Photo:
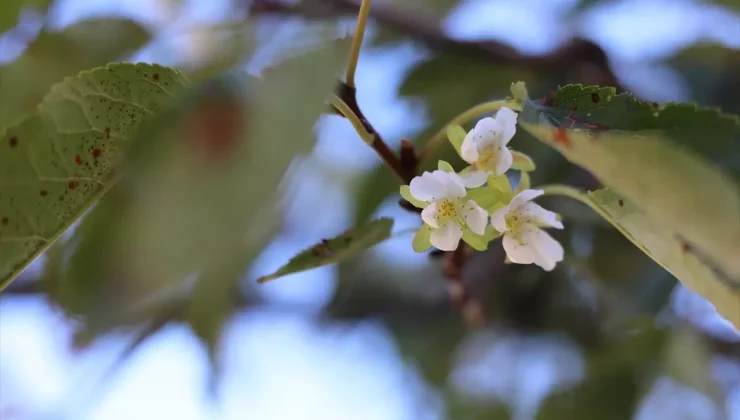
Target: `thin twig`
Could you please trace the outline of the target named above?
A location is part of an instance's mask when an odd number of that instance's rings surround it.
[[[393,153],[387,144],[365,116],[360,108],[356,98],[356,88],[352,87],[345,83],[340,83],[337,94],[344,104],[346,104],[362,125],[365,131],[371,135],[372,141],[368,143],[396,176],[402,184],[409,184],[417,172],[416,163],[416,159],[405,158],[403,161]]]
[[[355,87],[355,73],[359,58],[361,48],[370,8],[371,0],[362,0],[358,13],[357,22],[350,51],[345,81],[348,86]]]

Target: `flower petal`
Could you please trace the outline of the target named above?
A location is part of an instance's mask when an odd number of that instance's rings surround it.
[[[452,251],[456,249],[462,236],[462,228],[458,222],[451,221],[438,229],[432,230],[430,240],[433,246],[443,251]]]
[[[516,126],[518,114],[510,109],[503,106],[497,113],[495,117],[496,120],[499,124],[502,130],[502,138],[503,146],[507,144],[515,134],[516,130]]]
[[[474,129],[476,134],[474,138],[478,148],[479,149],[501,142],[501,137],[503,133],[502,127],[498,121],[493,118],[487,117],[478,121]]]
[[[503,174],[510,169],[513,163],[513,158],[512,154],[510,150],[504,146],[502,146],[499,151],[495,169],[495,175],[498,176]]]
[[[463,181],[465,187],[470,188],[476,188],[481,186],[485,183],[489,175],[486,171],[472,170],[467,172],[461,172],[459,175]]]
[[[547,271],[552,271],[558,261],[562,261],[564,257],[564,250],[560,243],[556,240],[547,232],[531,224],[524,224],[521,231],[522,239],[525,241],[526,247],[532,249],[535,257],[534,263]]]
[[[406,200],[416,207],[419,208],[424,208],[430,203],[417,199],[411,194],[409,185],[402,185],[400,188],[400,195]]]
[[[502,242],[506,254],[511,262],[521,264],[530,264],[535,262],[535,253],[533,248],[524,245],[524,243],[519,241],[514,235],[509,233],[504,236]]]
[[[462,212],[466,223],[472,232],[478,235],[483,235],[485,232],[485,228],[488,223],[488,213],[473,200],[468,200],[464,207]]]
[[[437,202],[433,202],[421,211],[421,216],[422,220],[431,227],[435,228],[439,227],[437,206]]]
[[[437,198],[443,197],[445,193],[445,183],[436,175],[430,172],[425,171],[423,174],[412,179],[409,185],[412,196],[417,199],[423,201],[431,201]]]
[[[511,207],[507,205],[502,207],[492,214],[491,219],[491,223],[494,228],[501,233],[506,232],[508,228],[506,224],[505,217],[510,211]]]
[[[536,203],[532,202],[527,202],[519,208],[519,210],[524,218],[531,220],[536,225],[544,227],[552,227],[558,229],[563,229],[563,225],[561,221],[557,220],[557,214],[551,211],[545,209]]]
[[[455,198],[463,198],[466,194],[465,182],[461,176],[456,173],[452,172],[446,172],[437,170],[433,172],[438,176],[445,186],[445,190],[444,197]]]
[[[478,147],[476,142],[474,138],[476,134],[475,128],[469,131],[463,140],[460,149],[460,154],[463,160],[471,164],[477,161],[478,157]]]
[[[526,189],[517,194],[512,200],[510,205],[513,207],[521,205],[531,200],[544,194],[543,190],[530,189]]]

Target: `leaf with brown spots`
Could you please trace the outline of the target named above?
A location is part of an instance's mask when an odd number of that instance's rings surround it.
[[[284,276],[344,261],[357,255],[390,237],[393,224],[393,220],[386,218],[381,218],[369,222],[329,240],[325,239],[295,256],[276,272],[259,278],[258,283],[264,283]]]
[[[735,282],[716,268],[711,265],[685,242],[680,240],[670,230],[663,228],[652,220],[634,204],[608,188],[590,192],[584,198],[602,210],[602,215],[639,248],[677,278],[685,287],[701,295],[714,304],[719,313],[733,323],[736,327],[740,327],[740,283]]]
[[[2,93],[0,97],[0,127],[8,127],[19,122],[23,118],[34,114],[38,106],[53,85],[82,71],[114,62],[144,46],[150,39],[149,32],[138,23],[130,19],[110,18],[83,19],[57,32],[52,32],[44,28],[23,54],[15,60],[0,67],[0,80],[2,80]],[[4,18],[3,6],[0,6],[0,21]],[[30,3],[39,3],[47,0],[25,0]],[[5,3],[9,0],[1,0],[0,5]],[[10,0],[12,4],[18,0]]]
[[[708,261],[720,268],[732,282],[740,284],[740,214],[740,121],[737,116],[724,114],[715,109],[704,108],[691,104],[666,104],[656,111],[649,102],[640,101],[627,94],[616,95],[611,88],[589,87],[570,85],[558,89],[552,107],[543,108],[529,101],[521,114],[520,127],[557,150],[572,163],[586,169],[602,183],[636,205],[652,220],[685,239]],[[599,103],[593,103],[590,96],[596,92],[600,97]],[[598,138],[593,138],[593,126],[599,126]],[[565,136],[569,139],[567,146],[556,140]],[[611,128],[603,131],[602,126]]]
[[[597,141],[592,141],[585,130],[566,130],[570,141],[567,147],[552,141],[554,128],[543,125],[522,123],[521,127],[557,150],[571,162],[586,169],[604,184],[638,206],[649,217],[666,228],[684,237],[740,285],[740,217],[740,185],[730,176],[684,148],[675,147],[665,134],[653,132],[634,133],[617,131],[601,132]]]
[[[109,189],[116,179],[112,171],[131,142],[130,136],[140,124],[172,101],[175,94],[189,83],[177,70],[145,64],[113,64],[106,67],[83,72],[56,85],[43,101],[38,114],[23,120],[17,124],[0,130],[0,189],[0,216],[3,222],[0,226],[0,291],[10,283],[29,263],[52,243],[103,194]],[[160,75],[160,83],[153,83],[149,75],[155,72]],[[96,165],[84,164],[94,159]]]

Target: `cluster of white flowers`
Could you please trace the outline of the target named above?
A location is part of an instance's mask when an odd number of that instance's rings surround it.
[[[422,208],[421,217],[424,224],[414,238],[414,249],[420,253],[433,246],[444,251],[451,251],[457,248],[461,239],[476,249],[485,250],[490,242],[501,235],[504,249],[510,262],[522,264],[535,264],[550,272],[565,255],[561,245],[542,228],[548,227],[559,229],[564,228],[556,214],[541,207],[531,200],[543,194],[543,190],[529,189],[529,178],[524,170],[516,190],[512,191],[506,173],[515,163],[516,158],[507,145],[516,132],[517,114],[508,108],[501,108],[494,117],[481,119],[463,138],[464,131],[458,136],[450,135],[450,141],[469,166],[457,174],[447,162],[440,161],[438,170],[423,173],[412,180],[409,185],[400,187],[402,196],[417,207]],[[515,151],[521,160],[532,161],[527,156]]]

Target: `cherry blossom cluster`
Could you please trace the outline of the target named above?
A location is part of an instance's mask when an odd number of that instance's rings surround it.
[[[439,161],[438,169],[415,177],[409,184],[401,187],[401,195],[415,206],[422,209],[421,216],[424,223],[413,239],[413,247],[418,252],[424,252],[432,246],[444,251],[452,251],[458,248],[461,239],[476,250],[485,250],[490,242],[503,235],[502,244],[510,262],[521,264],[535,264],[547,271],[554,269],[556,263],[563,260],[564,251],[560,243],[542,228],[564,228],[557,214],[543,208],[531,200],[544,194],[543,190],[529,189],[530,180],[527,171],[535,168],[530,158],[522,153],[510,150],[507,145],[515,135],[518,115],[509,108],[501,108],[494,117],[483,118],[467,133],[457,125],[448,130],[448,138],[464,161],[470,164],[458,173],[446,161]],[[513,191],[506,173],[513,167],[521,170],[521,177],[516,189]]]

